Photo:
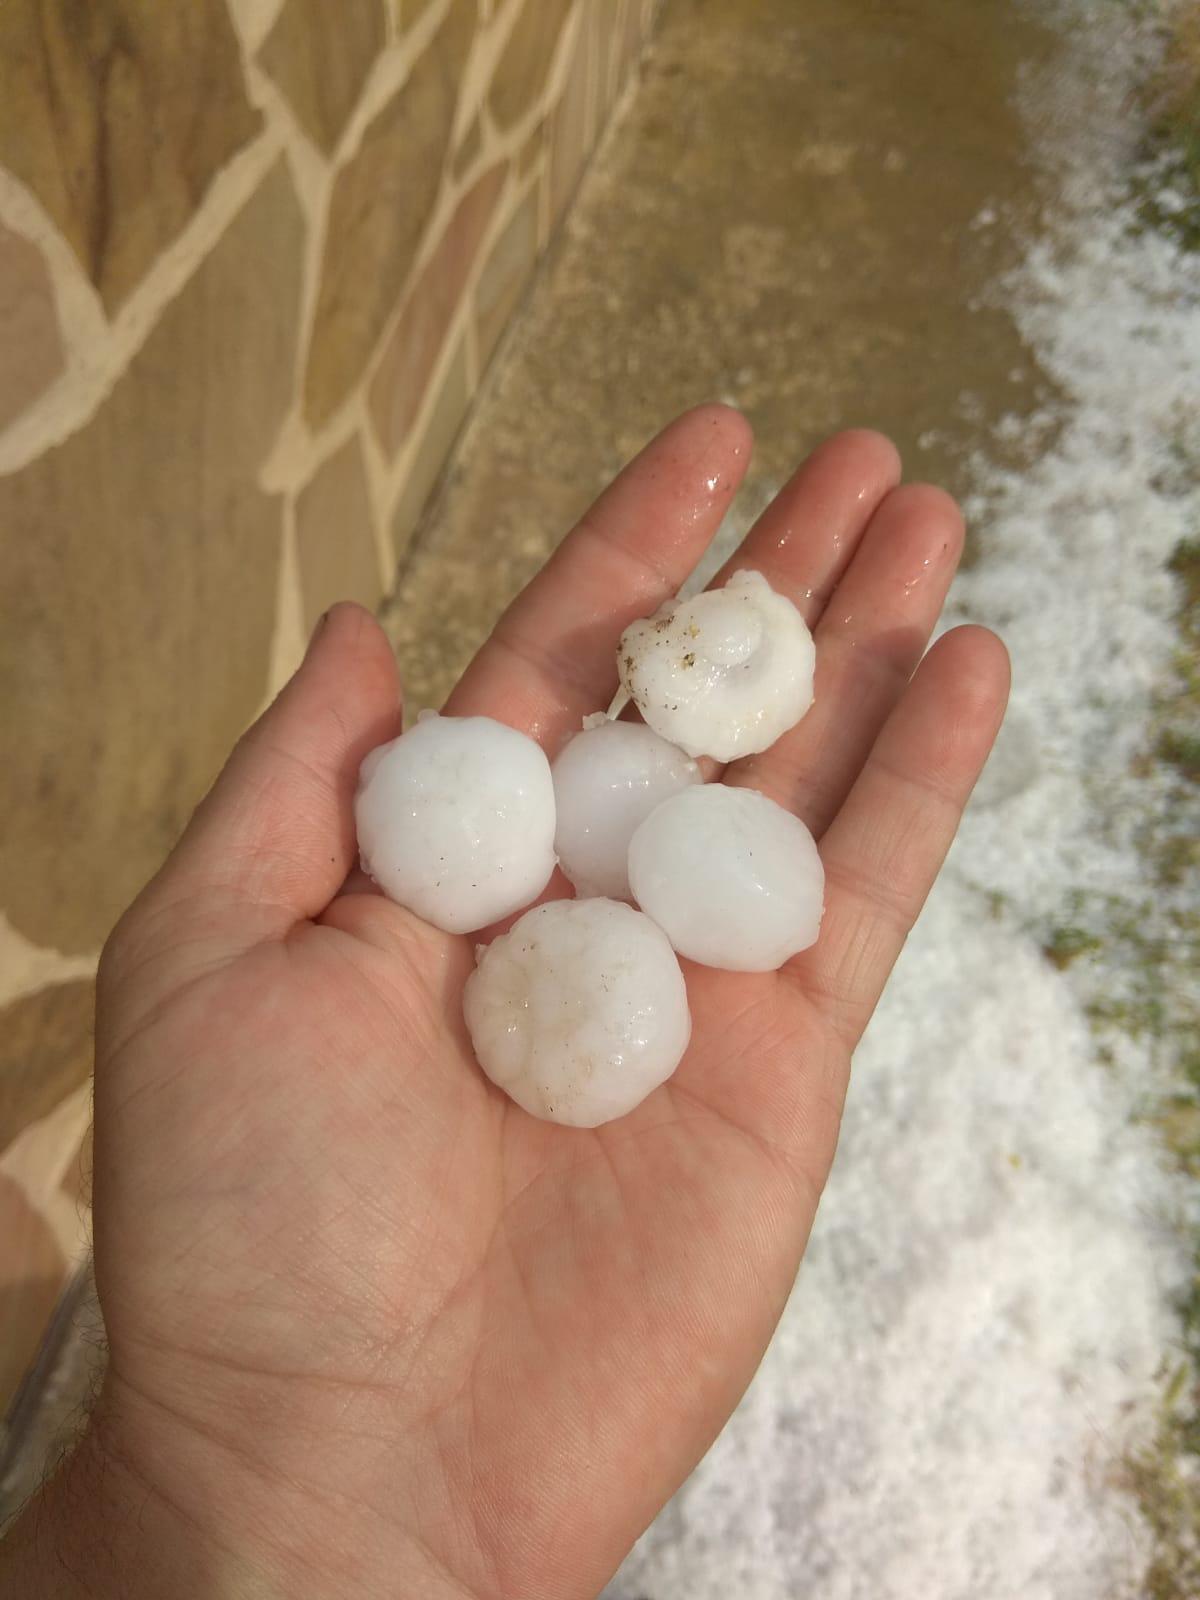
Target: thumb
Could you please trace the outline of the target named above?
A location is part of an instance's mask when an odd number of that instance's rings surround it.
[[[302,665],[266,712],[243,736],[166,863],[130,909],[111,943],[185,943],[205,961],[227,957],[263,940],[281,937],[299,921],[315,916],[331,899],[357,859],[351,804],[360,762],[370,749],[400,732],[401,710],[397,667],[387,638],[372,615],[356,604],[340,603],[319,621]]]

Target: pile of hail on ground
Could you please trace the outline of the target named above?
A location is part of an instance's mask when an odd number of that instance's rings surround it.
[[[1157,47],[1147,8],[1066,3],[1039,8],[1063,36],[1050,66],[1026,73],[1018,102],[1045,185],[1044,234],[1027,243],[1024,263],[992,291],[1064,401],[1056,441],[1020,471],[991,465],[982,433],[968,516],[982,531],[976,561],[958,577],[946,622],[977,621],[1000,629],[1014,661],[1010,715],[952,853],[857,1054],[838,1155],[796,1289],[753,1386],[709,1454],[634,1551],[611,1586],[612,1600],[771,1600],[809,1594],[837,1600],[1194,1600],[1200,1489],[1196,1449],[1160,1454],[1167,1406],[1197,1434],[1177,1306],[1196,1276],[1196,1192],[1162,1145],[1157,1106],[1197,1088],[1177,1070],[1198,1016],[1195,873],[1162,875],[1146,841],[1194,831],[1200,788],[1156,757],[1158,699],[1173,682],[1180,591],[1170,569],[1200,530],[1200,255],[1144,221],[1138,197],[1164,180],[1140,165],[1137,88]],[[1077,960],[1059,961],[1062,929],[1089,936]],[[1158,1494],[1144,1492],[1146,1464],[1163,1473]],[[1004,212],[986,207],[978,226],[1005,226]]]
[[[516,1103],[538,1118],[591,1128],[628,1113],[675,1071],[692,1032],[685,981],[676,954],[725,970],[770,972],[816,941],[823,907],[823,872],[815,841],[799,819],[756,791],[705,781],[696,757],[725,762],[764,751],[799,721],[812,702],[815,655],[812,637],[799,611],[758,573],[743,570],[722,588],[674,601],[624,631],[617,652],[622,691],[612,710],[632,701],[645,721],[593,714],[551,764],[535,741],[487,717],[454,718],[425,712],[412,729],[366,757],[354,806],[363,868],[388,896],[445,932],[479,933],[528,906],[546,890],[557,861],[577,895],[539,904],[480,949],[462,1000],[478,1064]]]

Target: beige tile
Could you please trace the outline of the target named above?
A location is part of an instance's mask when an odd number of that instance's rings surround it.
[[[453,121],[457,89],[475,28],[477,0],[458,0],[394,97],[365,129],[359,148],[338,174],[332,196],[305,383],[305,412],[315,426],[329,417],[356,384],[404,288],[438,195]]]
[[[64,232],[110,312],[123,301],[161,251],[188,222],[218,170],[259,130],[261,119],[246,98],[235,34],[222,0],[156,5],[139,0],[6,0],[0,7],[0,59],[3,63],[3,91],[0,95],[0,161],[30,187]]]
[[[516,158],[515,169],[518,178],[526,178],[535,166],[546,144],[547,132],[547,118],[542,118],[534,127],[524,142]]]
[[[455,179],[460,179],[473,164],[482,150],[482,130],[480,118],[476,114],[454,155],[452,162],[452,173]]]
[[[615,74],[613,70],[614,45],[619,21],[619,0],[592,0],[590,17],[591,23],[591,39],[590,48],[597,135],[603,130],[615,96]]]
[[[266,688],[280,556],[281,504],[256,487],[257,472],[291,398],[304,227],[285,161],[279,161],[172,304],[97,413],[79,432],[0,484],[0,526],[22,534],[0,540],[0,592],[16,597],[0,633],[0,813],[5,817],[5,849],[0,854],[0,903],[20,932],[35,943],[71,953],[95,949],[131,895],[157,866]]]
[[[385,41],[385,16],[383,0],[339,0],[335,7],[326,0],[287,0],[258,55],[259,63],[279,87],[297,119],[312,141],[327,154],[333,151],[353,111],[373,63]]]
[[[35,1353],[66,1277],[67,1266],[48,1226],[30,1206],[16,1183],[0,1175],[0,1412],[7,1407]]]
[[[402,558],[418,525],[462,423],[470,397],[469,379],[464,338],[460,336],[459,342],[448,364],[393,516],[392,533],[397,559]]]
[[[550,189],[552,218],[557,222],[575,190],[588,152],[589,29],[580,27],[569,66],[563,93],[553,114],[550,126]]]
[[[493,118],[502,129],[512,126],[535,105],[545,86],[563,23],[571,8],[571,0],[526,0],[495,70],[488,101]]]
[[[42,255],[30,241],[0,224],[0,431],[39,397],[64,368],[64,356],[54,292]]]
[[[499,339],[520,298],[536,260],[538,243],[538,212],[536,187],[527,192],[493,247],[479,279],[475,296],[476,323],[479,371],[484,371]]]
[[[396,29],[401,32],[412,26],[429,8],[432,0],[391,0]]]
[[[643,20],[640,0],[624,0],[625,9],[621,22],[619,76],[622,86],[634,67],[641,52],[643,37]]]
[[[87,1079],[93,1064],[94,983],[89,979],[48,987],[14,1001],[0,1012],[0,1154],[25,1127],[47,1115],[68,1094]]]
[[[385,348],[370,389],[370,413],[377,436],[386,454],[394,455],[404,441],[421,404],[431,374],[439,358],[448,329],[461,303],[465,286],[504,184],[508,164],[501,162],[482,175],[464,195],[413,288],[400,319]]]
[[[357,434],[324,462],[298,497],[295,511],[296,543],[306,627],[311,631],[322,612],[337,600],[350,598],[374,610],[383,593],[376,548],[365,462]]]

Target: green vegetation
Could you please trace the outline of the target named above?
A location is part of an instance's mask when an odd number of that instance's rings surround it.
[[[1173,677],[1156,710],[1155,755],[1167,766],[1171,782],[1145,841],[1147,859],[1167,912],[1132,968],[1127,1016],[1120,1013],[1120,1001],[1105,1000],[1094,1007],[1095,1021],[1147,1032],[1167,1050],[1175,1087],[1146,1112],[1182,1173],[1200,1181],[1200,1006],[1196,999],[1195,974],[1200,968],[1200,715],[1200,541],[1187,540],[1176,549],[1169,565],[1179,583],[1178,638]],[[1157,1432],[1153,1442],[1128,1463],[1129,1483],[1154,1536],[1154,1555],[1146,1582],[1147,1600],[1194,1600],[1200,1593],[1200,1232],[1194,1240],[1192,1281],[1180,1304],[1181,1335],[1178,1361],[1166,1382]],[[1197,11],[1197,43],[1200,48],[1200,15]]]
[[[1146,1124],[1155,1127],[1182,1175],[1200,1179],[1200,760],[1200,539],[1180,543],[1168,564],[1178,584],[1177,639],[1170,676],[1156,700],[1142,756],[1133,775],[1146,783],[1137,839],[1146,875],[1146,895],[1138,901],[1081,891],[1070,899],[1061,923],[1037,930],[1046,958],[1062,971],[1070,968],[1095,1033],[1102,1061],[1113,1062],[1123,1037],[1147,1046],[1157,1072],[1140,1114]],[[1153,1440],[1126,1463],[1126,1480],[1153,1534],[1154,1552],[1144,1591],[1148,1600],[1196,1600],[1200,1593],[1200,1233],[1194,1239],[1192,1280],[1178,1307],[1181,1332],[1164,1384],[1158,1425]],[[1191,485],[1200,482],[1199,454],[1185,463]]]
[[[1043,946],[1044,954],[1060,970],[1065,970],[1081,955],[1098,951],[1103,948],[1104,941],[1095,934],[1077,926],[1065,926],[1053,929]]]
[[[1185,0],[1170,13],[1161,65],[1145,86],[1142,98],[1147,130],[1144,154],[1153,168],[1153,178],[1144,180],[1139,192],[1139,208],[1143,221],[1176,237],[1188,249],[1200,248],[1200,4]]]

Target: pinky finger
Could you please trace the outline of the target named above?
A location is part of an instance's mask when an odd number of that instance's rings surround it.
[[[964,806],[989,753],[1004,714],[1009,682],[1008,654],[997,636],[980,627],[960,627],[943,636],[931,649],[880,734],[843,807],[820,841],[826,876],[826,909],[818,944],[791,962],[786,970],[852,1048],[861,1035],[955,835]]]

